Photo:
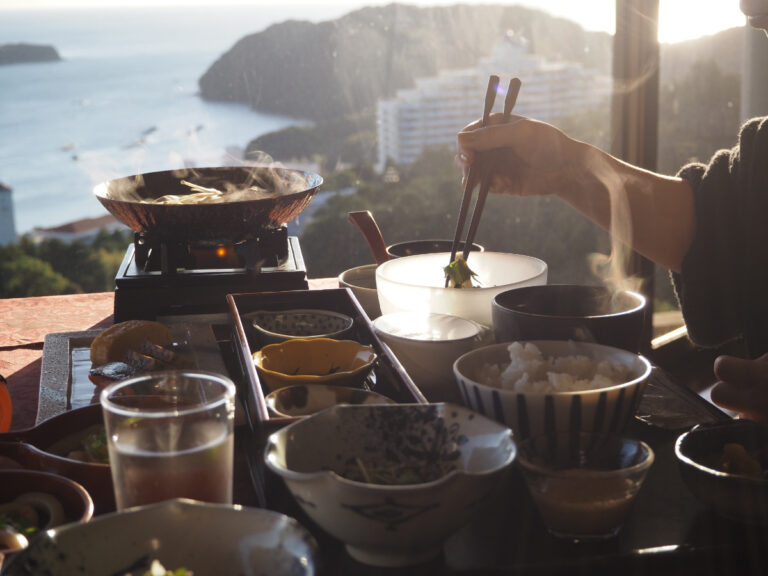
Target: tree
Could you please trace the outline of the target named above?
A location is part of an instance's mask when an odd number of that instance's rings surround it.
[[[417,239],[449,239],[453,237],[462,191],[459,175],[453,163],[453,152],[448,148],[428,149],[412,166],[399,168],[400,182],[391,184],[376,180],[360,186],[356,194],[329,196],[323,207],[314,214],[301,239],[310,276],[335,276],[347,268],[372,262],[372,256],[357,230],[347,219],[348,211],[371,210],[387,243]],[[599,279],[590,267],[591,255],[596,252],[608,254],[610,246],[608,234],[556,198],[517,198],[493,195],[488,198],[476,240],[489,250],[521,253],[539,257],[549,264],[551,282],[598,283]]]
[[[29,236],[22,236],[18,244],[0,247],[0,297],[18,297],[73,293],[109,291],[114,289],[114,280],[127,246],[132,240],[132,234],[121,231],[109,232],[103,229],[91,243],[80,241],[66,242],[56,239],[47,239],[35,244]]]
[[[688,73],[678,82],[672,82],[661,87],[659,134],[659,171],[674,174],[684,165],[692,161],[707,161],[718,149],[734,147],[739,126],[740,81],[739,74],[723,73],[714,60],[696,61]]]
[[[67,279],[60,274],[54,271],[50,264],[41,260],[19,252],[14,258],[8,259],[4,258],[0,259],[0,295],[5,298],[39,296],[54,294],[63,294],[79,292],[78,287],[74,285]]]

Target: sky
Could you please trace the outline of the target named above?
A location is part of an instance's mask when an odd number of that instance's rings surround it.
[[[715,33],[721,30],[743,25],[745,19],[738,6],[738,0],[660,0],[659,40],[663,42],[677,42]],[[606,31],[612,33],[614,28],[614,0],[495,0],[500,3],[525,5],[576,21],[588,30]],[[0,0],[0,9],[50,9],[94,7],[104,8],[110,6],[116,7],[206,5],[229,4],[275,6],[275,0]],[[284,0],[280,3],[281,9],[294,5],[298,14],[303,7],[310,7],[317,11],[318,7],[333,5],[334,9],[328,13],[341,14],[346,6],[351,10],[367,5],[389,4],[392,0]],[[493,3],[494,0],[398,0],[403,3],[416,5],[468,3]]]

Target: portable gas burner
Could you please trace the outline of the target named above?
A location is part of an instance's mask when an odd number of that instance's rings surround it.
[[[116,322],[132,319],[154,319],[160,315],[203,314],[227,312],[226,294],[234,293],[308,289],[306,268],[297,238],[288,235],[285,223],[296,217],[311,201],[323,180],[317,174],[282,168],[245,166],[205,168],[149,173],[108,181],[96,187],[93,194],[116,217],[134,231],[134,243],[129,246],[116,276],[114,318]],[[213,191],[221,196],[215,202],[199,202],[193,195],[194,190]],[[227,194],[235,194],[233,201],[227,198]]]
[[[260,237],[233,244],[203,244],[195,245],[152,240],[137,232],[133,244],[129,246],[115,279],[115,300],[114,313],[116,322],[131,319],[153,319],[160,315],[217,313],[227,311],[226,295],[230,293],[299,290],[308,288],[306,269],[297,236],[288,236],[286,227],[263,230]]]

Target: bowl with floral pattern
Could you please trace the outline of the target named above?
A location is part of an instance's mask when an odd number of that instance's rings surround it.
[[[509,428],[461,406],[443,403],[364,406],[336,406],[284,427],[269,437],[265,453],[266,466],[282,478],[296,501],[316,524],[343,543],[351,556],[364,564],[375,566],[405,566],[426,562],[440,554],[445,540],[472,519],[515,458],[516,448]]]

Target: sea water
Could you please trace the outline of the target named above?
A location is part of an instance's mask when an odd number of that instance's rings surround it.
[[[243,37],[291,17],[317,21],[337,17],[350,7],[338,7],[338,13],[308,11],[306,6],[259,6],[84,9],[60,11],[0,11],[0,44],[22,42],[55,46],[63,61],[0,66],[0,182],[11,188],[17,233],[23,234],[35,228],[56,226],[83,218],[104,216],[107,212],[92,194],[93,186],[105,180],[146,172],[196,166],[238,165],[249,141],[262,134],[305,121],[255,112],[245,104],[206,102],[199,97],[197,81],[214,61]]]

